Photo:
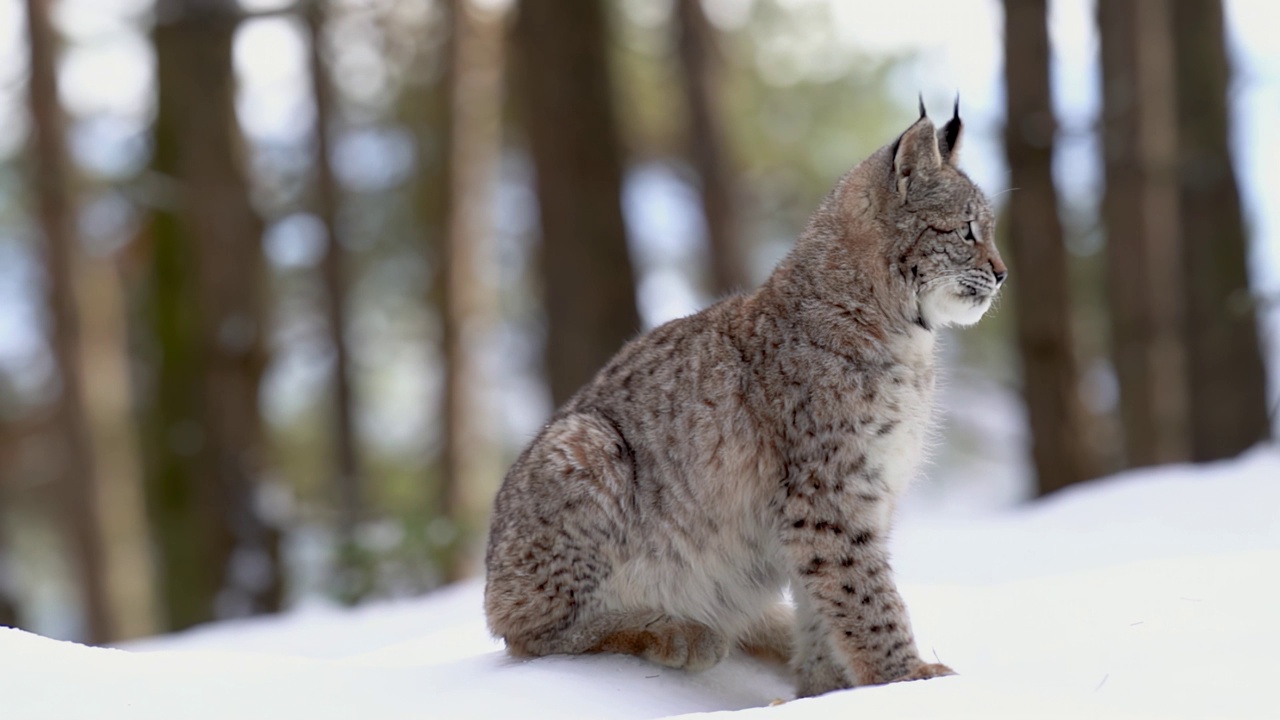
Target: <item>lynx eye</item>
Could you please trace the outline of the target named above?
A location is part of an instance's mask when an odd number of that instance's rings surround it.
[[[978,241],[978,234],[977,229],[973,221],[967,221],[962,236],[965,240],[971,243]]]

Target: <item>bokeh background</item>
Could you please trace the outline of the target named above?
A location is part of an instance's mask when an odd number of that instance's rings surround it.
[[[938,446],[904,513],[984,513],[1129,467],[1224,459],[1275,436],[1280,378],[1280,142],[1280,11],[1268,0],[915,0],[896,3],[810,0],[0,0],[0,621],[56,637],[103,643],[300,606],[419,594],[479,571],[488,504],[506,466],[552,411],[631,335],[761,282],[838,175],[914,121],[917,93],[944,120],[958,91],[966,130],[962,165],[994,199],[1011,276],[999,307],[975,329],[945,334]]]

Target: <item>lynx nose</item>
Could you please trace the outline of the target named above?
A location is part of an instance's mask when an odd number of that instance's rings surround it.
[[[1000,260],[993,260],[988,261],[988,265],[991,265],[991,273],[996,279],[996,287],[1000,287],[1000,283],[1005,282],[1005,278],[1009,276],[1009,271]]]

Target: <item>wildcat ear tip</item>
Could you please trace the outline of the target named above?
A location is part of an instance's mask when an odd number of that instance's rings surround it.
[[[920,112],[919,118],[923,119],[927,117],[927,113],[923,99],[922,91],[918,94],[919,114]]]
[[[959,121],[960,116],[960,95],[958,91],[955,97],[953,113],[953,120]]]

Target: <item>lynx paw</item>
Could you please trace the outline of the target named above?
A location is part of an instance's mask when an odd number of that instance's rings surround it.
[[[824,660],[820,660],[800,669],[797,678],[796,694],[798,698],[814,697],[831,692],[850,688],[854,686],[843,671],[833,663]]]
[[[700,671],[712,667],[727,655],[730,645],[725,637],[703,624],[661,616],[637,628],[615,631],[603,639],[588,652],[620,653],[633,655],[664,666],[692,671]]]
[[[892,682],[920,680],[951,675],[956,675],[955,671],[943,664],[939,663],[923,663],[911,672],[904,676],[896,679]]]
[[[652,640],[641,657],[664,666],[696,672],[710,668],[722,660],[728,654],[729,646],[726,638],[705,625],[688,621],[670,620],[661,620],[647,627],[644,632],[652,635]]]

